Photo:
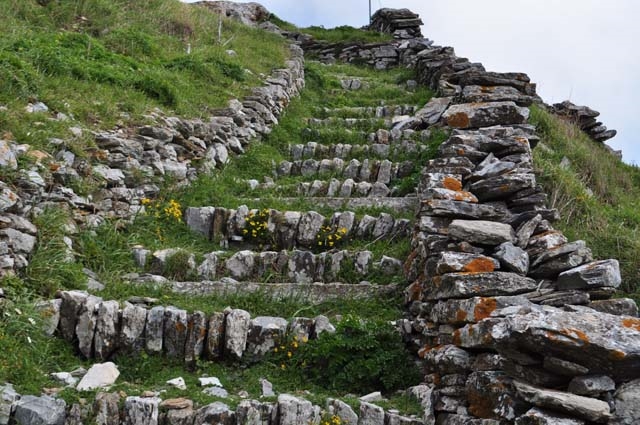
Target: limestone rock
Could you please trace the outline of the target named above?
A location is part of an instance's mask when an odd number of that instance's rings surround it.
[[[505,242],[513,242],[515,239],[515,234],[512,227],[507,224],[488,221],[482,221],[478,220],[474,221],[466,220],[453,220],[449,226],[448,232],[449,236],[460,240],[483,245],[499,245]]]
[[[278,408],[280,419],[280,425],[293,425],[313,423],[316,417],[316,413],[311,402],[286,394],[282,394],[278,396]]]
[[[536,281],[514,273],[504,272],[494,272],[490,273],[449,273],[432,279],[433,286],[428,289],[425,299],[430,300],[440,300],[452,298],[465,298],[477,296],[485,297],[509,295],[514,295],[526,292],[533,291],[537,286]]]
[[[272,425],[277,423],[277,409],[275,404],[271,403],[261,403],[255,400],[243,400],[238,405],[236,412],[236,424],[255,425]]]
[[[204,350],[205,356],[210,360],[215,360],[222,357],[224,350],[225,317],[224,313],[216,312],[209,317],[207,335]]]
[[[611,259],[590,263],[567,271],[562,273],[558,276],[557,285],[558,289],[562,290],[569,289],[582,289],[604,287],[610,287],[617,288],[621,283],[619,264],[617,260]]]
[[[625,298],[614,298],[616,299],[597,300],[588,304],[588,307],[600,312],[616,315],[638,317],[638,307],[636,303],[633,299]]]
[[[121,314],[121,325],[119,343],[121,348],[136,353],[140,351],[144,348],[144,332],[147,314],[147,310],[142,307],[127,303]]]
[[[428,127],[435,124],[440,121],[442,115],[447,109],[451,103],[452,98],[448,97],[434,97],[422,108],[414,114],[415,118],[419,119],[424,127]]]
[[[527,121],[529,114],[529,108],[519,107],[513,102],[508,101],[504,102],[458,104],[450,106],[443,115],[442,118],[445,124],[451,127],[464,129],[469,128],[488,127],[496,125],[504,125],[523,124]]]
[[[458,252],[445,251],[437,258],[436,271],[438,274],[442,274],[456,272],[466,272],[470,273],[491,272],[500,268],[499,262],[494,259],[483,255]]]
[[[124,425],[159,425],[159,407],[160,399],[155,397],[137,397],[131,396],[126,398],[124,406]]]
[[[75,338],[76,326],[80,311],[88,296],[87,292],[73,290],[71,291],[63,291],[61,294],[60,315],[59,329],[62,337],[68,342],[72,342]]]
[[[120,425],[120,415],[119,408],[120,396],[116,393],[111,393],[97,392],[93,405],[93,409],[95,416],[95,421],[96,425]]]
[[[95,330],[98,317],[97,306],[103,301],[101,298],[89,295],[83,304],[80,310],[76,327],[76,336],[78,340],[78,347],[80,351],[85,358],[93,358],[93,346]]]
[[[116,365],[110,361],[105,363],[92,365],[76,387],[77,391],[88,391],[101,388],[106,388],[115,383],[120,374]]]
[[[147,322],[145,328],[145,348],[150,353],[161,353],[163,345],[164,317],[165,308],[162,306],[156,306],[149,311],[147,317]]]
[[[615,382],[609,377],[605,375],[590,375],[588,376],[584,376],[574,377],[569,384],[567,391],[575,394],[589,396],[597,396],[602,393],[615,390]]]
[[[285,319],[276,317],[266,317],[262,316],[251,319],[247,338],[246,355],[252,355],[255,359],[259,359],[268,353],[284,338],[288,323]]]
[[[384,425],[385,416],[384,411],[382,408],[373,404],[365,402],[360,402],[359,420],[358,425]]]
[[[194,368],[197,360],[203,356],[205,342],[207,334],[207,325],[208,319],[204,313],[200,311],[195,311],[188,316],[187,333],[187,337],[185,342],[184,355],[185,362],[190,368]]]
[[[8,425],[11,415],[13,408],[14,403],[19,400],[20,396],[14,389],[12,385],[8,383],[0,385],[0,425]]]
[[[636,379],[619,387],[615,394],[615,412],[614,416],[609,423],[612,425],[634,425],[640,422],[640,380]]]
[[[527,274],[529,267],[529,257],[527,252],[509,242],[505,242],[499,246],[497,250],[493,255],[496,259],[498,259],[503,269],[524,275]]]
[[[337,416],[341,419],[342,423],[349,424],[358,424],[358,416],[349,405],[337,399],[327,399],[327,405],[329,414]]]
[[[534,407],[515,420],[515,425],[585,425],[584,421],[572,418],[568,416],[558,414],[558,413],[549,411]]]
[[[241,359],[246,348],[250,319],[250,314],[246,311],[238,309],[234,309],[226,316],[225,335],[225,354],[236,360]]]
[[[188,322],[187,311],[170,306],[165,308],[164,315],[163,343],[164,351],[166,357],[183,359],[185,352],[185,343],[187,338]]]
[[[42,425],[64,425],[66,416],[66,404],[64,400],[59,399],[55,399],[49,396],[35,397],[37,396],[26,395],[16,402],[14,408],[14,419],[17,424]]]
[[[609,405],[603,401],[554,390],[548,390],[535,387],[519,381],[514,381],[514,386],[520,396],[526,401],[538,407],[559,411],[580,418],[599,423],[605,423],[610,419],[611,415]]]
[[[100,360],[108,360],[118,347],[119,310],[119,303],[116,301],[105,301],[97,304],[97,320],[95,330],[94,343],[95,357]]]

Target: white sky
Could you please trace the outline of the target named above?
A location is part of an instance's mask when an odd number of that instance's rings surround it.
[[[601,112],[600,120],[608,127],[618,129],[618,135],[607,143],[615,149],[622,149],[625,162],[640,164],[640,147],[635,143],[640,133],[640,120],[638,116],[640,99],[640,33],[640,0],[401,0],[371,0],[373,12],[381,7],[408,8],[420,14],[425,24],[422,29],[423,35],[439,45],[453,46],[459,56],[468,57],[471,61],[483,63],[489,71],[525,71],[538,86],[538,92],[547,103],[555,103],[568,99],[577,104],[583,104]],[[261,4],[280,17],[299,26],[322,25],[328,28],[340,25],[362,26],[368,23],[368,0],[261,0]]]

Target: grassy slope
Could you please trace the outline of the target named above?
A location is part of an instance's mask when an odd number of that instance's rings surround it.
[[[595,258],[617,258],[621,265],[624,291],[640,299],[637,294],[640,283],[640,168],[622,163],[601,145],[591,140],[575,126],[559,119],[538,108],[532,108],[531,122],[536,125],[543,136],[541,145],[534,150],[534,160],[539,179],[549,196],[550,204],[560,211],[561,220],[557,225],[572,240],[583,239],[593,251]],[[565,156],[570,162],[567,168],[559,165]]]

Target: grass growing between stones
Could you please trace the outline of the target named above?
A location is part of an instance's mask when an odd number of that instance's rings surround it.
[[[550,205],[560,211],[561,220],[557,225],[571,240],[584,239],[596,258],[615,258],[620,261],[623,292],[639,300],[640,270],[638,266],[640,262],[640,168],[624,164],[599,144],[591,140],[575,126],[534,107],[532,111],[531,122],[536,125],[543,137],[541,145],[534,150],[534,158],[539,179],[549,196]],[[560,165],[564,157],[570,161],[568,165]]]

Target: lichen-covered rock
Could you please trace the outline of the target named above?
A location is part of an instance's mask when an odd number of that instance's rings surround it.
[[[241,359],[246,348],[250,319],[250,314],[246,311],[238,309],[233,309],[226,315],[225,324],[225,348],[224,353],[232,359],[237,360]]]
[[[470,371],[472,362],[472,356],[466,351],[453,345],[446,345],[439,348],[435,348],[427,352],[424,357],[425,362],[443,375],[461,373],[466,373]]]
[[[594,301],[588,304],[588,307],[600,312],[616,315],[638,317],[638,306],[634,300],[629,298],[614,298],[616,299],[598,300]]]
[[[20,399],[20,395],[16,392],[12,385],[7,383],[0,386],[0,425],[8,425],[9,423],[14,403]]]
[[[451,298],[465,298],[478,296],[483,297],[515,295],[531,291],[537,288],[537,281],[514,273],[504,272],[492,272],[490,273],[450,273],[435,277],[430,280],[432,284],[427,290],[425,296],[425,300],[443,300]]]
[[[483,255],[460,252],[445,251],[438,256],[436,267],[436,273],[441,274],[459,272],[475,273],[486,272],[492,272],[500,267],[499,263],[494,259]]]
[[[93,403],[93,409],[95,416],[95,423],[101,425],[120,425],[120,416],[119,407],[120,397],[118,393],[110,393],[98,392]]]
[[[156,397],[136,397],[132,396],[126,398],[124,405],[124,425],[158,425],[159,413],[159,407],[160,399]]]
[[[234,253],[225,263],[225,268],[234,279],[238,279],[240,280],[248,278],[254,275],[255,271],[255,256],[253,251],[248,250],[245,250]]]
[[[121,327],[120,331],[119,344],[121,348],[136,353],[140,351],[144,348],[144,332],[147,314],[147,310],[143,307],[127,303],[122,311],[121,318]]]
[[[73,341],[76,335],[76,326],[81,309],[87,299],[88,295],[86,292],[73,290],[71,291],[62,291],[61,296],[60,313],[59,330],[61,335],[66,341],[71,342]]]
[[[150,353],[161,353],[163,345],[164,315],[165,308],[162,306],[155,306],[148,312],[147,321],[145,328],[145,348]]]
[[[39,397],[26,395],[16,402],[14,406],[14,419],[17,424],[42,425],[64,425],[66,417],[66,404],[64,400],[56,399],[46,395]]]
[[[560,274],[557,281],[557,288],[561,290],[572,289],[586,289],[602,287],[610,287],[617,288],[621,283],[621,279],[618,260],[610,259],[591,263],[569,270]]]
[[[311,403],[312,402],[286,394],[282,394],[278,396],[278,408],[280,420],[280,425],[294,425],[312,423],[314,422],[318,414]]]
[[[640,380],[636,378],[636,380],[626,383],[619,387],[616,392],[614,397],[615,407],[615,414],[609,423],[612,425],[634,425],[640,422]]]
[[[524,275],[526,275],[529,269],[529,257],[527,252],[510,242],[505,242],[499,246],[493,256],[500,261],[500,265],[506,270]]]
[[[600,374],[610,376],[617,382],[640,378],[640,319],[636,318],[616,316],[598,312],[586,307],[574,306],[568,311],[552,307],[543,306],[524,311],[520,314],[513,314],[500,321],[488,331],[494,347],[516,348],[541,355],[551,355],[577,363],[588,368],[591,374]],[[475,330],[486,336],[486,331]]]
[[[582,376],[574,377],[569,384],[567,391],[575,394],[589,396],[597,396],[604,392],[615,391],[615,382],[609,377],[605,375],[589,375],[587,376]]]
[[[382,408],[373,404],[365,402],[360,402],[359,420],[358,425],[384,425],[385,416],[384,411]]]
[[[238,405],[236,409],[236,424],[253,425],[272,425],[277,423],[277,409],[275,403],[261,403],[255,400],[243,400]]]
[[[188,319],[186,310],[179,309],[171,306],[165,308],[164,314],[163,345],[166,357],[183,359],[185,352],[185,343],[187,338],[188,324]]]
[[[564,392],[539,388],[515,380],[513,384],[519,396],[529,403],[541,408],[546,408],[559,411],[572,416],[598,423],[606,423],[611,417],[610,407],[607,402],[591,398],[576,395]]]
[[[245,356],[249,355],[256,359],[260,359],[274,348],[279,342],[283,341],[288,324],[284,318],[260,316],[250,320]]]
[[[302,215],[298,224],[297,235],[297,241],[300,245],[307,246],[315,246],[317,243],[316,237],[324,223],[325,217],[314,211],[310,211]]]
[[[224,350],[225,319],[225,314],[220,312],[215,312],[210,315],[208,321],[206,343],[204,349],[205,356],[210,360],[216,360],[222,357]]]
[[[223,425],[236,425],[236,417],[235,412],[230,409],[229,406],[221,402],[215,402],[199,409],[194,416],[194,424]]]
[[[105,301],[97,304],[97,317],[94,340],[94,345],[95,357],[99,360],[108,360],[118,347],[119,309],[119,303],[116,301]]]
[[[193,368],[197,360],[201,358],[204,351],[204,347],[207,334],[207,324],[208,320],[206,315],[200,311],[195,311],[189,315],[187,327],[187,337],[185,342],[184,355],[185,362],[188,366]]]
[[[479,103],[458,104],[450,106],[442,116],[443,122],[450,127],[464,129],[471,128],[488,127],[496,125],[523,124],[527,121],[529,114],[528,108],[520,107],[510,100],[503,102]]]
[[[515,234],[513,228],[507,224],[489,221],[485,221],[477,220],[473,221],[467,220],[453,220],[449,226],[448,231],[449,236],[460,240],[483,245],[499,245],[505,242],[513,242],[515,239]]]
[[[526,405],[519,401],[511,384],[512,380],[505,372],[499,371],[483,371],[470,373],[465,385],[466,397],[469,403],[468,411],[476,417],[487,419],[505,419],[511,421],[526,409]]]
[[[190,207],[184,211],[184,221],[191,230],[208,238],[211,236],[211,231],[213,223],[213,219],[215,212],[215,208],[211,207],[202,207],[198,208]]]
[[[431,310],[430,315],[431,320],[435,323],[461,324],[468,323],[476,323],[490,316],[495,311],[509,306],[520,305],[527,305],[531,304],[524,296],[505,296],[503,297],[476,297],[465,299],[452,299],[438,302]]]
[[[92,295],[88,295],[80,310],[76,327],[76,336],[78,340],[78,348],[83,356],[86,358],[93,358],[93,347],[94,337],[98,316],[97,307],[103,300],[100,298]]]
[[[327,399],[327,406],[329,414],[337,416],[343,423],[348,424],[358,424],[358,416],[349,405],[337,399]]]
[[[535,407],[532,408],[523,415],[519,417],[515,420],[515,425],[585,425],[584,421],[550,411]]]

